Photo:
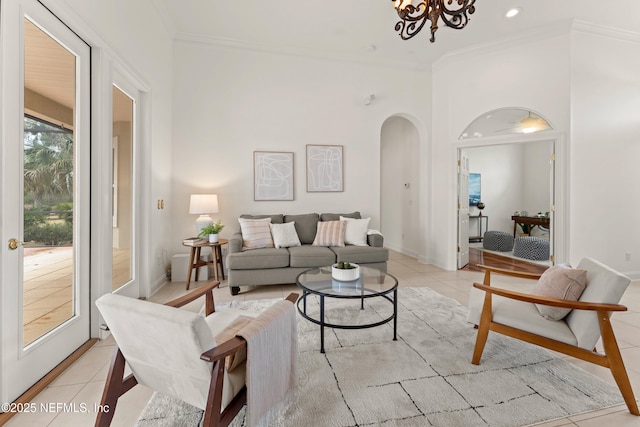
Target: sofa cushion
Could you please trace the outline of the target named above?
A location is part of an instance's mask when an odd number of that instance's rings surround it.
[[[345,221],[328,221],[324,222],[318,222],[316,235],[312,245],[315,246],[324,246],[328,247],[333,246],[344,246],[345,226],[346,225]]]
[[[350,246],[338,247],[330,247],[331,250],[336,253],[336,261],[354,262],[360,264],[384,262],[388,261],[389,254],[387,249],[382,247],[360,246],[348,245]]]
[[[315,213],[309,213],[311,214],[288,215],[284,215],[284,222],[295,222],[295,226],[299,239],[302,244],[311,244],[315,238],[317,226],[319,219],[319,215]]]
[[[341,216],[340,215],[340,220],[344,220],[346,222],[345,233],[345,244],[349,245],[367,246],[367,234],[369,223],[371,218],[361,219],[357,219]]]
[[[335,221],[339,220],[341,216],[344,217],[356,219],[361,219],[361,215],[359,211],[355,211],[351,213],[342,213],[344,214],[336,213],[325,213],[321,214],[320,219],[322,221]]]
[[[227,269],[243,270],[254,269],[268,269],[285,267],[289,267],[289,253],[286,248],[274,249],[276,248],[264,248],[241,252],[231,253],[226,257]]]
[[[280,224],[284,222],[283,218],[285,217],[281,214],[265,215],[255,215],[243,214],[239,216],[241,217],[239,218],[251,219],[256,219],[271,218],[271,223],[274,224]]]
[[[260,219],[253,219],[239,218],[239,222],[241,227],[241,231],[243,240],[243,250],[263,248],[273,248],[274,246],[269,225],[272,218],[267,217]]]
[[[326,247],[322,247],[305,245],[298,247],[293,247],[289,248],[290,258],[290,267],[301,267],[308,268],[326,266],[330,265],[336,262],[336,255],[332,250]]]

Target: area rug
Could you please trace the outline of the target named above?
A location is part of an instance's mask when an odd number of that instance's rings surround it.
[[[299,386],[288,402],[277,409],[277,417],[268,425],[277,426],[510,426],[521,426],[604,408],[624,403],[617,388],[543,349],[491,332],[479,366],[470,363],[477,331],[466,320],[466,307],[427,288],[399,288],[398,341],[393,341],[392,324],[359,330],[325,329],[325,354],[319,353],[319,327],[299,317]],[[202,417],[201,411],[170,397],[155,394],[141,415],[138,426],[197,426]],[[337,323],[365,323],[388,317],[393,307],[386,300],[374,298],[366,300],[365,310],[360,310],[359,301],[327,299],[326,312],[329,321]],[[230,303],[236,308],[259,311],[272,304],[272,300]],[[318,311],[317,299],[308,303],[308,313]],[[234,421],[235,426],[245,425],[242,412]]]

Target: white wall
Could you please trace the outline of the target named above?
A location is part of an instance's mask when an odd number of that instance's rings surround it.
[[[384,122],[381,132],[381,224],[380,228],[385,238],[385,246],[415,257],[420,257],[420,194],[420,136],[417,128],[412,122],[403,117],[393,116]]]
[[[137,230],[142,240],[138,248],[142,294],[148,296],[163,284],[168,260],[167,248],[171,239],[169,231],[173,225],[167,211],[156,209],[156,200],[164,199],[168,207],[173,202],[170,191],[171,172],[172,86],[173,41],[170,29],[166,28],[152,0],[128,1],[88,2],[84,0],[68,0],[64,2],[44,0],[46,5],[93,48],[94,79],[99,74],[98,81],[92,81],[93,88],[100,88],[104,93],[93,92],[93,96],[99,98],[98,111],[93,111],[94,117],[98,116],[107,123],[93,123],[94,139],[97,134],[105,147],[110,146],[110,96],[112,88],[112,79],[116,74],[130,78],[143,100],[143,116],[137,117],[138,126],[142,131],[137,161],[141,171],[140,192],[136,195],[137,213],[141,218],[142,230]],[[91,203],[100,203],[101,216],[92,219],[108,221],[111,215],[107,197],[96,197]],[[105,243],[104,263],[111,265],[111,239]],[[103,158],[106,170],[98,173],[108,187],[108,155]],[[108,278],[106,274],[99,277],[106,283]],[[106,289],[112,288],[109,279]]]
[[[547,141],[524,144],[523,149],[523,196],[523,209],[533,215],[539,212],[545,213],[550,211],[551,197],[550,193],[551,185],[551,169],[550,162],[553,151],[553,145]]]
[[[585,256],[594,257],[619,270],[640,278],[640,235],[635,218],[640,209],[640,168],[638,164],[640,157],[640,41],[631,42],[594,34],[584,31],[575,31],[572,37],[571,68],[572,72],[571,89],[571,114],[572,120],[571,137],[571,178],[572,182],[571,201],[571,255],[574,262]],[[625,252],[631,252],[630,261],[625,261]]]
[[[511,217],[515,211],[528,211],[531,216],[539,212],[548,212],[550,201],[550,174],[549,155],[552,145],[548,142],[532,142],[497,145],[465,149],[470,161],[470,173],[481,173],[481,198],[487,207],[483,210],[483,215],[489,216],[489,230],[498,230],[513,233],[513,223]],[[471,215],[477,215],[478,211],[476,207],[471,207]],[[476,226],[475,219],[471,226]]]
[[[174,143],[172,158],[174,204],[171,211],[174,222],[172,252],[186,252],[180,244],[181,239],[193,234],[195,216],[188,214],[189,195],[198,192],[214,192],[218,194],[220,211],[213,219],[221,218],[226,227],[220,237],[227,237],[238,228],[237,217],[243,213],[265,213],[350,212],[358,209],[364,216],[371,216],[371,228],[380,228],[380,134],[383,121],[394,114],[405,113],[428,119],[430,106],[428,88],[415,92],[415,81],[424,80],[428,73],[312,58],[226,48],[180,40],[175,46],[173,135]],[[294,201],[253,201],[253,152],[257,150],[294,152]],[[306,144],[344,145],[344,192],[306,193]],[[373,92],[377,97],[371,105],[364,105],[364,98]]]
[[[514,211],[523,209],[523,152],[523,148],[515,144],[492,146],[465,150],[469,157],[470,173],[481,173],[481,200],[486,204],[482,214],[488,216],[488,229],[501,231],[512,232],[513,228],[512,216]],[[476,207],[471,207],[469,212],[473,215],[477,215],[478,211]],[[477,227],[475,219],[470,226]]]

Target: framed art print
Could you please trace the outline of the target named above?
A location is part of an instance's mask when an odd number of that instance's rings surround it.
[[[339,192],[343,191],[343,146],[339,145],[306,145],[306,152],[307,184],[307,192]]]
[[[254,151],[254,201],[294,200],[293,152],[280,152]]]

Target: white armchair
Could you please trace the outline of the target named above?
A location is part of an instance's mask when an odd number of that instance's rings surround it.
[[[226,309],[215,312],[212,290],[220,284],[214,281],[176,300],[163,305],[112,294],[103,295],[95,302],[116,341],[116,347],[100,404],[109,406],[109,411],[99,413],[95,426],[108,426],[112,421],[118,398],[139,383],[165,394],[178,398],[205,411],[203,426],[227,426],[247,401],[247,390],[245,384],[245,361],[230,369],[225,366],[225,358],[246,349],[246,340],[231,334],[228,340],[218,343],[215,337],[241,315],[255,317],[259,314],[240,310]],[[206,318],[202,315],[177,308],[198,298],[206,295]],[[124,379],[125,362],[133,373]],[[294,303],[298,296],[292,293],[287,299]]]
[[[592,259],[584,258],[576,268],[587,271],[587,284],[578,301],[570,301],[538,296],[491,287],[491,273],[504,274],[521,278],[538,279],[540,275],[505,270],[491,267],[481,266],[485,273],[484,284],[475,283],[470,295],[468,320],[477,326],[478,332],[472,360],[472,364],[479,364],[490,331],[496,332],[578,358],[610,369],[630,412],[635,415],[640,414],[610,321],[611,313],[619,311],[627,311],[626,307],[618,304],[630,281],[627,277]],[[571,309],[570,313],[563,319],[558,321],[548,320],[540,315],[535,304]],[[601,336],[605,354],[598,353],[595,346]]]

